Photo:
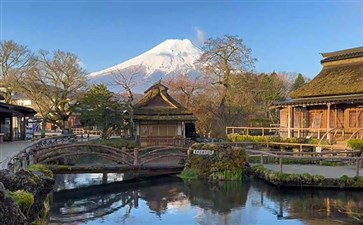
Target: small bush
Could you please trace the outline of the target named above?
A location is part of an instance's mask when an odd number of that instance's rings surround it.
[[[347,144],[348,144],[348,146],[354,150],[363,150],[363,139],[353,139],[349,140]]]
[[[120,148],[124,147],[129,148],[135,148],[136,146],[136,142],[133,140],[127,140],[119,138],[112,138],[110,139],[98,139],[90,141],[90,143],[97,144],[99,144],[104,145],[116,148]]]

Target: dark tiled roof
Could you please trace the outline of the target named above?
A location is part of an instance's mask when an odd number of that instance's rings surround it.
[[[36,113],[36,111],[31,108],[22,106],[9,104],[3,103],[0,102],[0,112],[8,113],[12,113],[15,116],[34,116]]]
[[[321,63],[329,62],[334,61],[346,59],[348,59],[362,57],[363,57],[363,51],[359,52],[355,52],[339,55],[328,57],[322,60],[321,59]]]

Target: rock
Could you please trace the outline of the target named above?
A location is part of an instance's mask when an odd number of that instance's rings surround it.
[[[0,181],[0,203],[1,201],[0,208],[0,224],[13,225],[20,225],[27,224],[27,219],[16,204],[11,198],[6,195],[6,191],[4,186]]]
[[[54,184],[54,179],[47,176],[40,172],[31,172],[23,170],[13,173],[8,170],[0,170],[0,179],[5,189],[14,192],[18,190],[23,190],[32,193],[34,197],[34,203],[29,210],[26,216],[26,224],[30,224],[37,219],[44,208],[44,203],[48,195],[52,191]]]

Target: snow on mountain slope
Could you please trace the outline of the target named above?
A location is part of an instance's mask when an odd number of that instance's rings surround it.
[[[100,71],[89,74],[88,76],[92,82],[92,80],[98,83],[103,83],[112,78],[114,72],[119,70],[121,71],[130,68],[141,66],[141,72],[145,78],[151,78],[151,80],[155,80],[161,78],[166,75],[185,73],[192,73],[196,71],[195,62],[201,56],[202,52],[200,49],[193,45],[191,41],[187,39],[181,40],[175,39],[171,39],[165,41],[148,51],[136,57],[122,63]]]

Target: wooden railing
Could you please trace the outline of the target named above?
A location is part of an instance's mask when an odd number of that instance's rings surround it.
[[[276,152],[256,150],[250,149],[245,149],[249,154],[255,156],[260,156],[260,164],[263,165],[264,163],[264,157],[272,157],[277,159],[280,167],[279,172],[283,173],[283,159],[293,159],[300,160],[305,159],[315,160],[319,159],[320,160],[329,160],[334,162],[345,161],[345,162],[350,161],[351,163],[355,163],[356,167],[356,177],[359,177],[360,168],[363,157],[355,155],[358,152],[349,151],[351,152],[344,151],[334,152],[334,155],[332,155],[332,152],[298,152],[300,153],[292,152]]]
[[[141,146],[156,146],[160,145],[165,146],[189,146],[191,143],[191,139],[189,138],[177,137],[157,136],[149,136],[147,137],[140,137],[138,140],[138,144],[139,142]]]
[[[72,133],[77,134],[89,134],[100,135],[101,133],[101,131],[99,130],[87,130],[83,128],[72,128]]]
[[[272,135],[279,136],[287,136],[287,135],[289,131],[294,135],[292,136],[300,138],[303,137],[313,137],[319,139],[320,139],[328,132],[333,129],[319,128],[297,128],[275,127],[236,127],[228,126],[230,127],[226,127],[226,135],[233,133],[235,133],[243,135],[251,135],[272,136]],[[342,129],[337,129],[342,132],[341,133],[344,138],[346,132]],[[336,131],[335,127],[333,130]]]

